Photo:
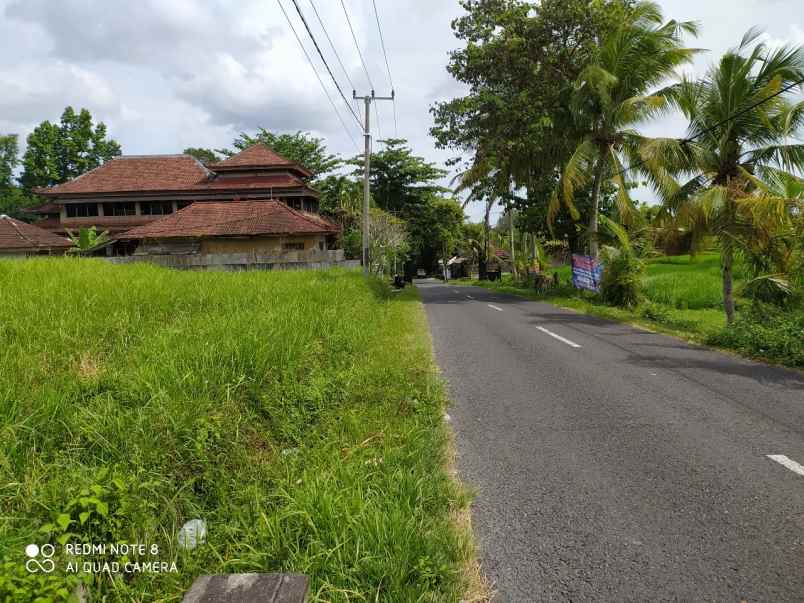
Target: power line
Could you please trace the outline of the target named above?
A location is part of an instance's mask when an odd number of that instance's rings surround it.
[[[392,90],[396,89],[393,82],[385,45],[376,4],[376,0],[372,0],[373,7],[378,29],[381,46],[386,66],[389,84]],[[393,105],[394,126],[395,132],[395,137],[398,137],[398,130],[397,115],[395,99],[394,98]]]
[[[313,1],[314,0],[309,0],[312,8],[322,29],[339,64],[351,88],[354,90],[355,87],[333,43],[321,18]]]
[[[281,0],[276,0],[287,21],[289,26],[304,54],[320,85],[337,116],[341,124],[355,148],[360,150],[352,134],[338,111],[336,106],[324,84],[311,58],[303,44],[282,4]]]
[[[356,48],[365,74],[369,83],[371,90],[375,89],[368,70],[354,30],[344,0],[340,0],[351,34],[354,44]],[[377,123],[377,128],[379,136],[382,137],[381,132],[379,111],[376,103],[374,106]]]
[[[358,125],[360,124],[360,120],[352,108],[341,89],[320,48],[298,4],[297,0],[292,0],[298,14],[308,33],[337,90]]]
[[[370,85],[370,89],[375,89],[371,79],[359,45],[353,28],[347,9],[345,5],[344,0],[340,0],[352,37],[354,43],[356,48],[365,74]]]
[[[804,85],[804,79],[789,85],[773,94],[753,104],[746,108],[735,113],[707,128],[692,137],[681,140],[682,145],[690,143],[722,126],[747,113],[767,102],[799,86]],[[617,177],[645,164],[649,160],[643,159],[626,167],[612,175],[611,178]]]

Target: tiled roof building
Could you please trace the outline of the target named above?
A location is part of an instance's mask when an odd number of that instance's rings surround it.
[[[108,231],[114,236],[172,214],[192,203],[213,202],[217,204],[234,201],[261,201],[277,200],[292,208],[311,213],[317,213],[319,193],[307,184],[313,174],[304,167],[280,155],[261,144],[256,144],[223,161],[206,166],[190,155],[120,156],[70,181],[35,191],[47,199],[47,203],[28,211],[41,216],[38,226],[62,235],[66,230],[92,226]]]
[[[339,226],[318,215],[300,211],[289,207],[284,203],[276,201],[240,201],[223,203],[215,202],[195,203],[173,214],[146,225],[135,228],[121,235],[121,239],[159,239],[225,237],[329,235],[337,234],[340,230]]]
[[[5,215],[0,215],[0,255],[39,255],[62,254],[73,245],[68,238],[58,236],[53,233],[33,225],[22,222]]]

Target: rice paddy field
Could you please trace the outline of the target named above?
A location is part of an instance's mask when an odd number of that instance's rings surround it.
[[[433,366],[425,319],[414,289],[396,293],[353,272],[219,273],[176,272],[146,265],[114,266],[93,259],[49,259],[0,262],[0,601],[67,600],[80,582],[88,587],[92,601],[178,601],[199,574],[288,571],[311,576],[311,601],[456,601],[465,596],[473,551],[470,536],[457,521],[468,500],[448,475],[448,435],[443,425],[444,393]],[[26,571],[26,545],[54,544],[53,573]],[[180,545],[179,530],[191,518],[206,522],[205,542],[193,549]],[[64,545],[142,543],[148,548],[121,557]],[[103,562],[139,563],[140,572],[106,572]],[[95,573],[80,572],[88,561]]]

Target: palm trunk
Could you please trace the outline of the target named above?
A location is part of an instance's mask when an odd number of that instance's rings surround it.
[[[491,202],[487,201],[486,204],[484,219],[484,236],[482,256],[479,263],[479,276],[480,280],[487,280],[488,276],[489,239]]]
[[[447,255],[447,248],[445,244],[442,248],[443,275],[445,284],[448,280],[448,268],[447,264],[448,260]]]
[[[513,209],[509,209],[510,243],[511,265],[513,279],[517,280],[518,276],[517,271],[515,260],[515,245],[514,222]]]
[[[725,245],[722,250],[722,267],[723,297],[724,307],[728,324],[733,323],[735,316],[735,305],[733,293],[733,250],[730,245]]]
[[[589,224],[589,245],[590,255],[597,260],[599,256],[598,233],[599,229],[598,222],[598,216],[603,176],[603,172],[605,168],[605,163],[603,154],[605,150],[601,149],[599,158],[595,168],[591,202],[592,206]]]

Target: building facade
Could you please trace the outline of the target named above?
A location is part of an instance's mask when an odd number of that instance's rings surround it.
[[[319,193],[307,184],[313,175],[304,167],[283,157],[262,144],[256,144],[221,162],[206,165],[189,155],[120,156],[68,182],[37,190],[48,202],[27,211],[40,216],[36,226],[62,236],[69,230],[95,226],[100,231],[108,231],[115,241],[108,253],[115,255],[128,255],[134,252],[133,239],[118,237],[127,231],[156,221],[194,203],[277,200],[294,209],[317,215]]]

